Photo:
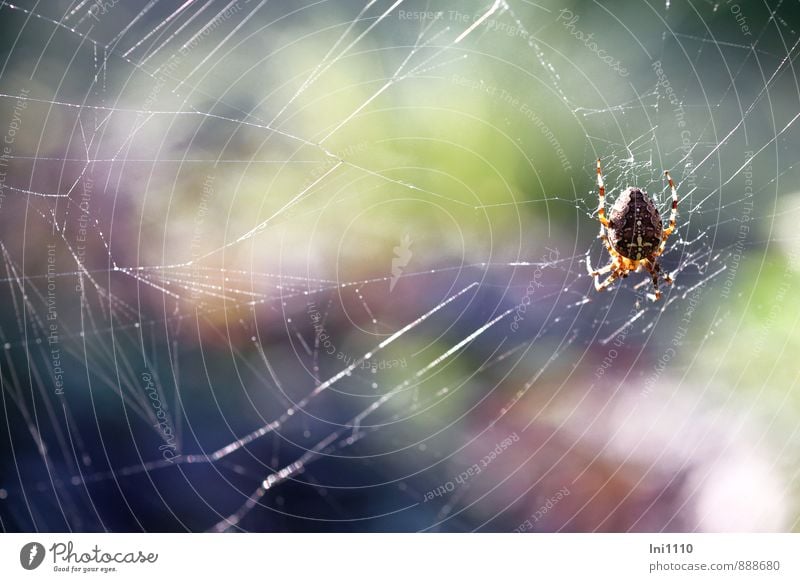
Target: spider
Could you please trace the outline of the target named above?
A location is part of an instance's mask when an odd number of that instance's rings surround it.
[[[625,188],[613,205],[608,220],[605,215],[605,189],[601,169],[601,160],[597,159],[597,183],[599,191],[598,219],[601,224],[599,237],[603,242],[611,258],[611,263],[595,271],[591,266],[588,250],[586,257],[586,264],[589,274],[593,279],[597,291],[606,290],[616,279],[627,277],[631,271],[639,272],[644,268],[651,276],[655,292],[647,296],[654,301],[660,299],[661,293],[658,287],[659,277],[663,278],[666,284],[672,284],[672,278],[661,270],[658,259],[665,250],[667,239],[675,231],[678,200],[677,191],[668,171],[664,171],[671,190],[672,203],[668,226],[664,230],[662,219],[652,199],[641,189],[634,187]],[[604,281],[600,282],[598,277],[606,273],[610,273]]]

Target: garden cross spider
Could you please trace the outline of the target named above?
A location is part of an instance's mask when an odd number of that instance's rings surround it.
[[[601,160],[597,159],[597,183],[599,191],[598,219],[601,224],[599,237],[603,242],[610,255],[611,263],[597,270],[592,268],[587,250],[586,264],[589,275],[593,277],[596,291],[606,290],[617,278],[626,278],[631,271],[640,272],[643,268],[651,275],[655,293],[648,294],[648,298],[655,301],[662,297],[658,287],[659,275],[668,284],[672,283],[671,277],[661,270],[658,259],[665,249],[667,238],[675,231],[678,200],[677,191],[668,171],[664,171],[671,189],[672,203],[668,227],[664,229],[661,217],[652,199],[641,189],[634,187],[626,188],[619,196],[613,205],[608,220],[605,215],[605,189],[601,171]],[[599,282],[599,275],[610,273],[604,281]]]

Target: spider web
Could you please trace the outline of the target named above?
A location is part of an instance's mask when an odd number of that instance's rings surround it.
[[[718,327],[738,317],[736,293],[749,292],[741,264],[745,253],[765,262],[770,241],[781,243],[779,196],[798,171],[789,145],[796,136],[798,35],[789,8],[697,2],[684,8],[645,2],[624,13],[586,3],[567,10],[555,3],[519,1],[441,3],[371,0],[363,3],[151,0],[139,11],[120,3],[79,1],[1,3],[7,42],[0,95],[7,125],[0,206],[5,305],[0,328],[4,419],[0,514],[4,531],[131,530],[249,531],[702,529],[722,525],[705,497],[732,451],[749,460],[752,452],[722,428],[741,407],[706,386],[696,402],[680,391]],[[661,265],[675,280],[658,303],[646,300],[649,280],[637,273],[599,295],[586,274],[585,260],[601,266],[609,259],[597,238],[595,159],[602,158],[608,204],[627,186],[641,186],[667,215],[670,197],[662,173],[669,168],[679,189],[679,219]],[[782,450],[772,453],[757,485],[786,494],[796,477],[774,484],[776,468],[793,458],[795,431],[776,434]],[[790,529],[794,516],[782,509],[736,527]]]

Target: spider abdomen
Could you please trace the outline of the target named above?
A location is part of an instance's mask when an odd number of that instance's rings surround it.
[[[609,242],[614,249],[625,257],[634,260],[639,260],[651,257],[657,250],[662,238],[663,226],[661,217],[651,198],[644,192],[637,188],[628,188],[622,192],[613,205],[609,215]]]

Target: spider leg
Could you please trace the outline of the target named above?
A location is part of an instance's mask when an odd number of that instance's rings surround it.
[[[666,246],[666,242],[669,237],[675,230],[677,213],[678,199],[677,190],[673,181],[668,171],[665,172],[671,191],[672,203],[668,225],[662,234],[662,239],[660,244],[654,255],[656,258],[664,252]]]
[[[619,269],[619,259],[620,255],[610,244],[604,227],[601,224],[599,238],[600,238],[608,252],[611,260],[609,264],[597,270],[592,267],[590,259],[589,252],[586,253],[585,261],[589,275],[593,277],[596,284],[598,276]]]
[[[663,280],[664,280],[665,284],[670,285],[673,283],[673,280],[669,274],[665,271],[661,270],[660,266],[658,262],[654,263],[656,269],[659,273]]]
[[[659,264],[648,260],[643,260],[640,264],[650,273],[654,289],[654,293],[647,295],[648,299],[654,301],[658,301],[661,297],[661,292],[658,287],[658,285],[660,270]]]
[[[601,283],[599,283],[597,278],[595,278],[595,287],[596,291],[602,291],[609,287],[619,276],[615,272],[610,275]]]
[[[613,263],[611,263],[602,268],[597,270],[593,270],[589,264],[588,257],[587,260],[587,268],[589,275],[595,278],[595,279],[601,275],[610,272],[614,267]]]
[[[618,260],[613,255],[611,262],[605,266],[599,269],[594,269],[591,264],[589,253],[587,250],[585,261],[588,273],[593,278],[594,286],[597,291],[601,291],[607,288],[612,282],[618,278],[619,269]],[[599,276],[610,272],[612,273],[601,284],[599,281]]]
[[[597,182],[599,194],[598,213],[598,219],[603,227],[609,227],[609,222],[605,216],[605,210],[604,206],[605,196],[605,189],[601,169],[601,161],[598,157],[597,164]]]
[[[601,225],[600,233],[598,237],[602,242],[607,250],[610,256],[613,258],[617,257],[620,254],[612,247],[608,238],[608,234],[605,228]]]
[[[601,223],[600,229],[598,237],[604,245],[612,260],[620,258],[620,253],[614,249],[609,240],[608,235],[608,230],[606,226]]]

